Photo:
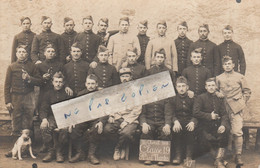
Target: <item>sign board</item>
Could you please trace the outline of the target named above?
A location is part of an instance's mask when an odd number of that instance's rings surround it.
[[[157,161],[170,162],[171,145],[171,141],[152,140],[146,140],[142,139],[140,140],[139,153],[139,160],[144,160]]]
[[[98,91],[94,92],[72,99],[55,104],[51,106],[57,125],[59,129],[67,127],[73,125],[96,119],[104,116],[118,112],[121,112],[127,109],[130,109],[136,106],[140,106],[171,97],[175,95],[173,84],[169,72],[165,71],[139,79],[117,85]]]

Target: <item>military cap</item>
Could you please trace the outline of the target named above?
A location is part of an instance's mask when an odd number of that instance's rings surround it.
[[[65,17],[64,20],[64,24],[72,20],[73,22],[73,19],[69,17]]]
[[[102,18],[98,21],[100,22],[101,21],[105,23],[105,25],[106,23],[108,27],[108,22],[109,22],[108,18]]]
[[[97,83],[98,79],[97,76],[95,74],[91,74],[87,76],[86,80],[89,79],[95,80]]]
[[[28,53],[27,49],[28,51],[28,45],[20,45],[16,48],[16,52],[19,48],[22,48],[26,50]]]
[[[162,54],[163,54],[165,58],[166,54],[166,53],[164,48],[162,48],[158,49],[157,51],[155,51],[154,55],[155,57],[157,53]]]
[[[41,23],[46,20],[50,18],[51,17],[46,16],[42,16],[41,19]]]
[[[129,18],[127,17],[122,17],[121,19],[120,17],[119,24],[121,21],[125,21],[128,22],[129,25]]]
[[[203,24],[199,26],[199,29],[202,27],[206,28],[208,31],[208,33],[209,31],[210,33],[208,24]]]
[[[188,26],[186,21],[181,22],[179,25],[182,26],[186,27],[188,30]]]
[[[205,82],[205,83],[214,81],[215,82],[216,82],[216,78],[214,77],[210,77],[212,78],[208,78]]]
[[[119,74],[120,76],[124,74],[130,74],[131,76],[132,73],[130,68],[122,68],[119,70]]]
[[[161,20],[157,23],[157,27],[159,25],[165,25],[163,26],[167,27],[167,24],[165,20]]]
[[[74,43],[73,43],[71,47],[80,48],[78,49],[82,50],[82,45],[80,43],[76,42]]]
[[[132,48],[129,48],[126,50],[134,53],[137,55],[137,48],[135,47],[130,47]]]
[[[83,21],[87,19],[88,20],[92,21],[93,24],[93,19],[91,15],[89,15],[85,17],[84,16]]]
[[[108,50],[105,46],[101,45],[100,45],[98,49],[98,53],[103,52],[108,52]]]
[[[142,21],[138,22],[146,27],[148,27],[148,21],[146,20],[144,20]]]
[[[179,83],[183,83],[188,84],[188,83],[187,79],[183,76],[181,76],[177,78],[176,83],[176,84]]]
[[[195,49],[191,52],[200,53],[202,52],[202,48],[197,48]]]
[[[233,63],[232,57],[225,55],[224,57],[223,55],[222,62],[223,63],[224,63],[228,61],[232,60]]]
[[[53,78],[63,78],[64,80],[64,76],[61,71],[57,72],[53,75]]]
[[[231,30],[233,33],[233,29],[232,26],[228,25],[227,25],[223,28],[226,30]]]
[[[25,20],[29,20],[31,24],[31,19],[28,17],[21,17],[20,19],[21,25],[24,21]]]
[[[44,51],[46,51],[46,49],[51,48],[52,48],[56,51],[55,45],[54,45],[51,43],[47,43],[46,48],[45,46]]]

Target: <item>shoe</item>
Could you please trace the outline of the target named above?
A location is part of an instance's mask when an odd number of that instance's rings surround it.
[[[151,165],[152,163],[152,162],[148,160],[143,163],[146,165]]]
[[[120,159],[124,159],[126,155],[126,150],[124,149],[121,150]]]
[[[56,162],[59,163],[63,163],[64,162],[64,158],[62,154],[63,153],[57,152],[56,155]]]
[[[163,166],[165,165],[165,163],[160,161],[156,163],[158,164],[156,165]]]
[[[54,152],[48,152],[46,156],[41,160],[44,162],[50,162],[55,159]]]
[[[175,156],[172,162],[174,165],[180,165],[181,161],[181,156],[180,155],[176,155],[176,158]]]
[[[95,155],[90,155],[89,157],[88,155],[88,160],[91,164],[95,165],[100,164],[100,162],[96,157]]]
[[[121,156],[120,151],[120,149],[119,148],[115,148],[114,155],[113,154],[113,159],[116,161],[120,159],[120,154]]]
[[[236,164],[241,166],[245,164],[243,163],[242,159],[241,154],[237,154],[235,158],[235,162]]]
[[[82,153],[84,152],[79,152],[77,153],[76,153],[74,157],[72,157],[69,161],[70,163],[74,163],[85,160],[85,154]]]

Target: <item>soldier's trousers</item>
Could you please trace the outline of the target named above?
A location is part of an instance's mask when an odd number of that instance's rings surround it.
[[[220,134],[221,133],[217,133],[218,128],[217,126],[215,130],[212,130],[211,128],[210,132],[205,130],[202,131],[202,139],[203,137],[201,144],[204,144],[205,146],[217,148],[225,148],[227,146],[228,142],[228,137],[229,131],[227,128],[224,133]]]
[[[13,108],[11,116],[12,120],[12,135],[16,136],[20,135],[21,130],[26,129],[32,129],[34,112],[35,108],[35,101],[34,92],[29,92],[31,93],[23,94],[12,94],[12,102],[11,102],[14,108]]]
[[[118,140],[118,142],[117,147],[122,148],[120,147],[125,147],[126,144],[134,140],[134,136],[137,128],[138,126],[138,124],[136,123],[127,124],[123,129],[120,129],[120,125],[123,121],[123,119],[122,118],[117,120],[113,123],[108,123],[105,125],[104,132],[104,133],[106,136],[117,135],[115,136],[119,135]]]
[[[162,132],[164,131],[162,130],[165,125],[164,123],[162,124],[152,124],[148,123],[148,124],[150,127],[151,128],[147,134],[142,133],[141,135],[141,139],[159,140],[165,140],[170,141],[171,139],[171,135],[166,135]]]

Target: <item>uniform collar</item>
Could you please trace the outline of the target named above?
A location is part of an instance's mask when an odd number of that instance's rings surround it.
[[[138,36],[141,37],[146,37],[148,35],[144,34],[139,34],[138,32]]]
[[[105,36],[107,33],[106,32],[102,32],[98,31],[97,34],[101,36]]]
[[[107,62],[103,63],[99,62],[98,63],[98,64],[103,65],[107,65],[109,63]]]
[[[232,38],[231,40],[225,40],[224,43],[229,43],[233,42]]]
[[[70,33],[65,31],[64,33],[68,35],[71,35],[75,33],[74,29],[71,33],[70,31]]]
[[[31,30],[25,30],[27,31],[22,31],[22,32],[27,34],[31,33]]]
[[[27,63],[28,59],[28,58],[24,60],[18,60],[16,61],[20,64],[24,64]]]
[[[84,33],[88,34],[92,34],[94,32],[91,30],[86,30],[88,31],[84,31]]]
[[[45,59],[46,64],[47,63],[51,63],[55,62],[55,59]]]
[[[178,93],[179,97],[182,98],[186,98],[188,95],[187,91],[186,93],[182,95]]]
[[[199,39],[199,41],[204,42],[206,42],[210,40],[207,38],[205,39]]]
[[[178,36],[178,39],[183,40],[187,38],[186,36],[182,37]]]
[[[49,30],[42,30],[43,33],[51,33],[52,32],[50,28]]]

